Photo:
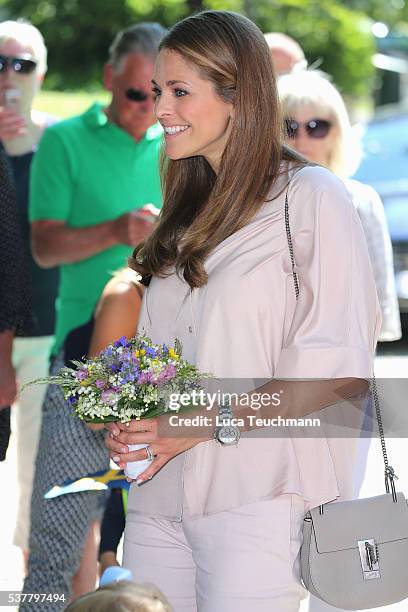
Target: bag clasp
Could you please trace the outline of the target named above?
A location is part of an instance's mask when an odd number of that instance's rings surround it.
[[[368,580],[381,578],[379,564],[378,548],[375,539],[358,540],[358,545],[364,580]]]

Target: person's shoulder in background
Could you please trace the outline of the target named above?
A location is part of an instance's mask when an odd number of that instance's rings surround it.
[[[33,109],[32,112],[32,117],[34,121],[37,125],[41,125],[45,129],[61,121],[60,118],[45,112]]]
[[[80,138],[91,129],[103,124],[104,118],[104,113],[101,105],[96,103],[82,113],[68,118],[61,119],[46,113],[35,111],[38,118],[43,121],[44,135],[47,135],[47,142],[54,142],[56,139],[67,142]],[[45,141],[43,136],[42,141]]]
[[[383,205],[379,195],[372,186],[353,179],[345,179],[344,183],[352,199],[354,204],[359,211],[362,210],[368,212],[380,206],[383,209]]]
[[[118,339],[122,336],[129,338],[136,334],[143,293],[143,287],[136,272],[125,268],[116,273],[105,286],[95,311],[95,325],[89,352],[90,355],[98,353],[110,343]]]

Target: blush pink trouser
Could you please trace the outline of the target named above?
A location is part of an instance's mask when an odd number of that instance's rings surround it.
[[[135,581],[155,583],[167,597],[176,612],[297,612],[305,592],[300,583],[299,551],[301,546],[304,505],[302,498],[296,495],[285,494],[270,500],[265,500],[200,518],[191,519],[185,504],[181,522],[149,518],[129,511],[126,524],[123,565],[132,570]]]

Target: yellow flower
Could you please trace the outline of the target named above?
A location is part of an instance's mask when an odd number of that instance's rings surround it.
[[[173,348],[169,348],[169,352],[168,350],[169,356],[170,358],[175,360],[179,359],[179,355],[176,353],[175,352]]]
[[[140,355],[143,356],[147,353],[146,352],[144,349],[141,349],[139,352]]]

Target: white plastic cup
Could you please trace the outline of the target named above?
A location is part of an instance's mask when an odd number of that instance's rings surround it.
[[[4,105],[9,108],[13,108],[17,110],[19,105],[19,104],[22,94],[20,90],[16,88],[5,89],[3,96],[4,98]]]
[[[137,461],[127,462],[124,471],[125,475],[130,478],[135,479],[151,465],[151,460],[147,459]],[[134,451],[142,449],[147,448],[148,444],[135,444],[133,445],[128,445],[129,451]]]

